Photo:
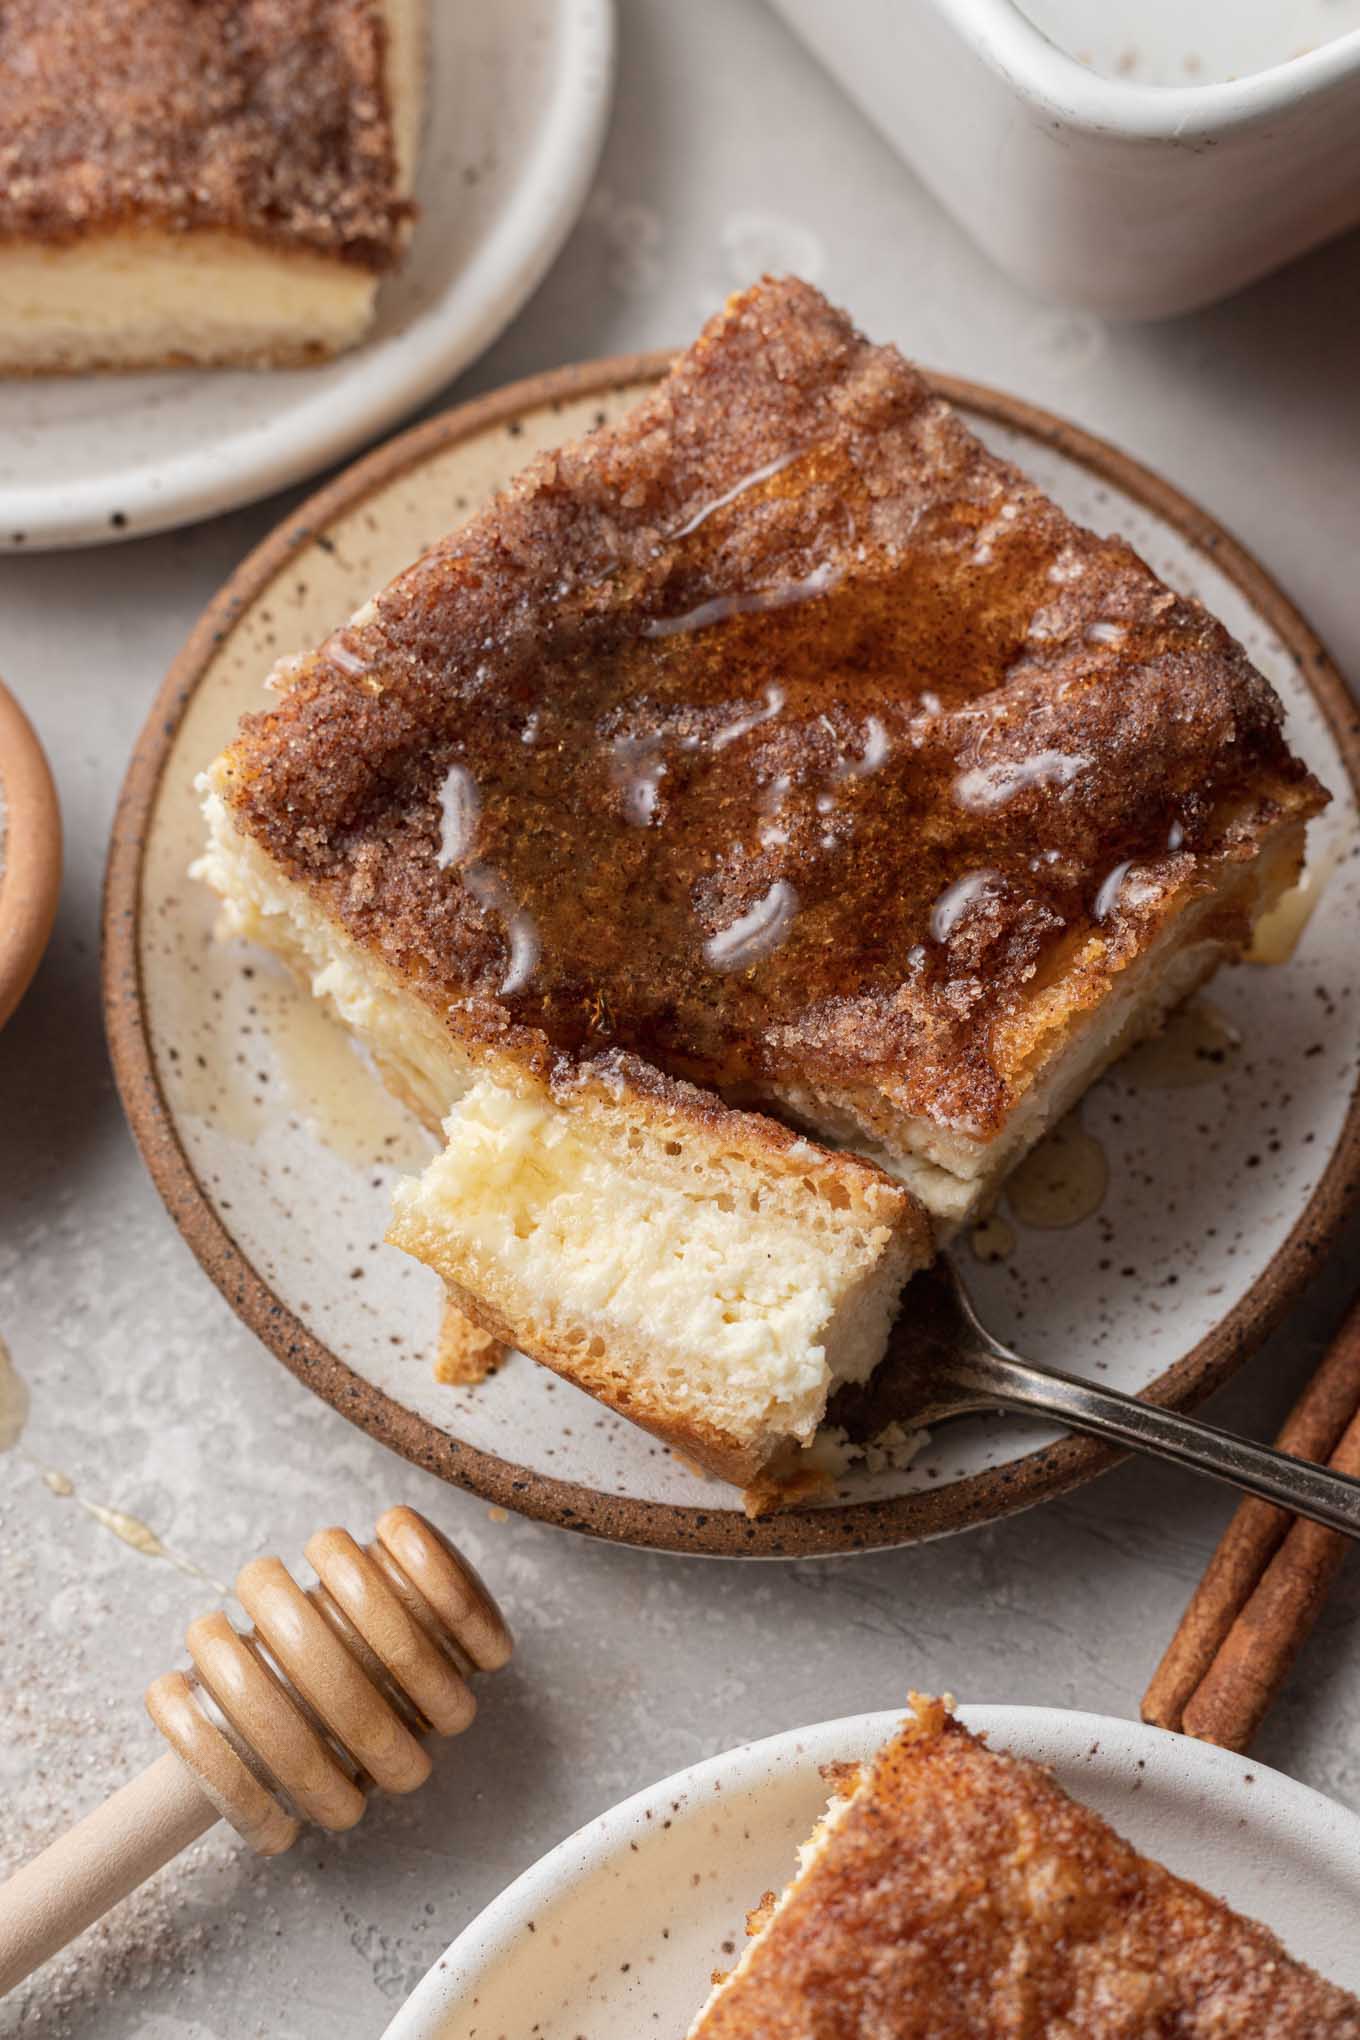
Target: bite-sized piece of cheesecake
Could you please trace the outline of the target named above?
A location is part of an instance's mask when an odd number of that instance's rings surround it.
[[[441,1320],[433,1372],[437,1381],[450,1387],[474,1387],[499,1370],[510,1355],[506,1344],[469,1317],[453,1298],[448,1298]]]
[[[1139,1853],[1097,1815],[1068,1796],[1045,1767],[991,1750],[953,1717],[948,1703],[913,1696],[913,1715],[872,1762],[839,1778],[827,1814],[803,1851],[799,1872],[779,1899],[770,1893],[748,1920],[749,1944],[735,1970],[720,1980],[689,2032],[691,2040],[1041,2040],[1246,2040],[1360,2040],[1360,2001],[1289,1956],[1274,1933]]]
[[[518,1345],[718,1475],[745,1487],[792,1464],[812,1441],[834,1388],[867,1379],[882,1353],[904,1281],[933,1256],[929,1227],[918,1203],[880,1169],[851,1155],[831,1153],[760,1115],[741,1113],[617,1050],[580,1063],[544,1052],[512,1053],[480,1069],[444,1123],[446,1145],[419,1180],[399,1183],[389,1239],[438,1270],[456,1303],[497,1337]]]
[[[0,373],[32,374],[187,365],[287,365],[322,359],[353,345],[371,322],[380,280],[399,258],[408,228],[422,94],[423,0],[9,0],[0,10]]]
[[[767,281],[731,302],[661,384],[618,423],[541,458],[489,507],[441,541],[308,656],[286,663],[279,706],[249,719],[204,783],[211,844],[200,871],[226,900],[230,924],[291,958],[433,1125],[444,1121],[482,1070],[533,1041],[569,1070],[612,1050],[877,1161],[922,1200],[940,1233],[963,1222],[1108,1061],[1249,938],[1254,919],[1298,873],[1306,821],[1325,797],[1283,740],[1279,702],[1237,644],[1199,605],[1170,591],[1124,543],[1085,532],[980,441],[893,348],[873,346],[808,285]],[[522,1289],[496,1328],[528,1350],[552,1300]],[[577,1110],[558,1080],[554,1109]]]

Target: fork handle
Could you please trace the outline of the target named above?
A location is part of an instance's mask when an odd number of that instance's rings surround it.
[[[950,1357],[950,1378],[979,1407],[995,1407],[1051,1417],[1071,1429],[1182,1464],[1351,1537],[1360,1537],[1360,1480],[1232,1434],[1201,1421],[1053,1369],[1037,1369],[1015,1354],[973,1350]]]

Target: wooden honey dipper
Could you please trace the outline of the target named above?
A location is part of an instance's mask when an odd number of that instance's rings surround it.
[[[274,1556],[254,1559],[236,1576],[235,1593],[254,1626],[243,1636],[221,1611],[197,1619],[185,1634],[192,1670],[167,1673],[147,1688],[146,1706],[172,1748],[0,1887],[0,1996],[5,1993],[224,1817],[260,1854],[280,1854],[295,1841],[304,1818],[335,1832],[359,1820],[369,1785],[404,1793],[422,1785],[432,1768],[424,1736],[458,1734],[470,1725],[476,1706],[467,1677],[504,1666],[513,1645],[500,1611],[473,1569],[421,1515],[401,1505],[379,1517],[375,1540],[363,1548],[343,1528],[322,1529],[304,1547],[319,1584],[304,1591]]]

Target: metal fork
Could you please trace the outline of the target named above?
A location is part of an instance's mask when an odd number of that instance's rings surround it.
[[[1352,1537],[1360,1537],[1360,1480],[1237,1436],[1202,1421],[1024,1359],[1002,1344],[981,1324],[956,1267],[946,1255],[930,1272],[914,1279],[893,1348],[867,1384],[840,1388],[827,1415],[855,1438],[871,1437],[894,1420],[906,1427],[931,1427],[953,1417],[996,1408],[1046,1417],[1124,1448],[1165,1458],[1232,1485]]]

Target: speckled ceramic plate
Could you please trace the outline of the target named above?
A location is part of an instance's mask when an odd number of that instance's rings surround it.
[[[453,412],[388,445],[318,496],[250,558],[208,612],[165,685],[129,771],[111,851],[106,932],[108,1020],[117,1073],[135,1132],[172,1214],[223,1293],[284,1362],[347,1416],[416,1461],[500,1503],[580,1530],[683,1551],[796,1555],[906,1542],[993,1518],[1070,1487],[1111,1462],[1106,1450],[1008,1417],[947,1425],[910,1466],[858,1470],[817,1506],[748,1523],[731,1490],[696,1476],[649,1437],[518,1356],[476,1389],[444,1386],[433,1375],[443,1292],[432,1272],[381,1244],[393,1175],[429,1151],[428,1138],[380,1091],[330,1024],[261,957],[212,942],[213,900],[185,875],[200,838],[193,777],[224,744],[277,656],[308,646],[538,451],[624,408],[660,365],[656,357],[564,371]],[[1340,682],[1314,638],[1261,571],[1201,512],[1102,443],[1006,397],[944,383],[990,442],[1017,459],[1082,520],[1124,532],[1169,580],[1204,596],[1282,691],[1294,742],[1338,797],[1317,833],[1318,870],[1333,869],[1291,964],[1228,973],[1212,988],[1219,1019],[1108,1077],[1084,1104],[1084,1133],[1042,1167],[1024,1199],[989,1234],[995,1262],[972,1261],[969,1281],[989,1322],[1036,1357],[1185,1407],[1225,1378],[1304,1278],[1343,1210],[1360,1143],[1353,1092],[1360,1011],[1360,858],[1354,858],[1357,742]],[[1075,1219],[1069,1177],[1102,1172],[1110,1179],[1102,1204],[1077,1223]]]
[[[533,2033],[537,2040],[635,2040],[642,2034],[682,2035],[706,1996],[712,1970],[730,1967],[742,1942],[745,1914],[767,1889],[781,1890],[827,1797],[819,1765],[866,1758],[893,1731],[898,1717],[883,1713],[831,1722],[736,1749],[661,1782],[598,1817],[520,1877],[454,1941],[386,2031],[385,2040],[467,2040]],[[1238,1756],[1158,1729],[1093,1714],[1026,1707],[976,1706],[959,1710],[970,1729],[987,1731],[994,1746],[1054,1767],[1058,1781],[1144,1851],[1277,1932],[1291,1952],[1339,1984],[1360,1992],[1360,1943],[1353,1928],[1360,1904],[1360,1819],[1305,1786]]]
[[[613,5],[605,0],[431,0],[426,124],[417,184],[420,216],[407,258],[381,293],[375,326],[361,347],[315,368],[253,372],[187,372],[0,381],[0,547],[55,547],[107,542],[193,521],[266,495],[323,468],[391,426],[442,387],[490,344],[524,304],[558,251],[586,195],[604,132],[612,81]]]
[[[45,948],[55,916],[62,870],[62,839],[58,801],[50,770],[35,732],[13,696],[0,683],[0,1027],[7,1020],[27,988]]]

